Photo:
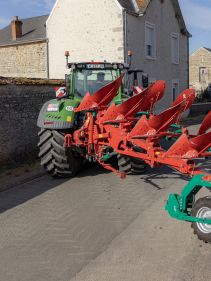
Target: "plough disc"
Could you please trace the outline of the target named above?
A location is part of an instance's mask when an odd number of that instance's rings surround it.
[[[150,136],[158,134],[167,130],[172,124],[177,123],[179,118],[183,112],[189,108],[192,104],[194,100],[193,97],[193,92],[188,90],[184,93],[183,91],[182,95],[183,99],[181,99],[181,95],[180,94],[179,98],[173,107],[170,108],[160,114],[156,116],[152,116],[148,121],[145,116],[143,116],[136,125],[133,129],[130,134],[130,137],[139,136],[146,136],[144,135]],[[195,93],[194,96],[195,98]]]
[[[191,89],[187,89],[181,93],[173,103],[172,106],[173,107],[181,103],[182,102],[184,102],[184,111],[185,111],[190,108],[193,103],[194,103],[195,99],[195,90]]]
[[[121,105],[117,106],[113,104],[108,108],[101,120],[101,122],[130,118],[135,116],[135,114],[141,111],[149,111],[154,105],[154,104],[162,98],[164,94],[165,88],[165,82],[161,80],[162,81],[158,81],[153,84],[148,88],[141,93],[132,97],[128,99],[124,102]]]
[[[207,115],[203,121],[201,125],[198,133],[199,135],[203,134],[211,128],[211,110]]]

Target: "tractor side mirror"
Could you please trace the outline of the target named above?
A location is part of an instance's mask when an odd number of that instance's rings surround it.
[[[148,88],[149,86],[149,78],[147,74],[143,74],[142,77],[142,84],[143,88]]]

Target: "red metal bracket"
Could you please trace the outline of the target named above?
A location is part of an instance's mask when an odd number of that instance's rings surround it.
[[[72,135],[70,134],[66,134],[64,138],[64,147],[68,148],[71,147],[72,143]]]
[[[113,172],[120,176],[121,179],[125,179],[126,178],[126,174],[119,172],[120,171],[114,168],[110,165],[109,164],[105,164],[105,162],[103,162],[99,160],[98,159],[99,164],[101,164],[104,168]]]

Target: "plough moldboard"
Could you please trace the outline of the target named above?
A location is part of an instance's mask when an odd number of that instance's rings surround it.
[[[165,89],[165,81],[157,81],[141,93],[129,98],[120,105],[115,105],[112,101],[116,95],[121,84],[124,75],[121,75],[118,79],[109,84],[98,91],[91,96],[88,92],[75,112],[85,112],[85,120],[83,126],[72,134],[65,135],[65,146],[73,148],[81,148],[81,151],[87,159],[99,162],[105,168],[119,174],[123,179],[126,175],[118,170],[106,161],[114,155],[122,155],[142,160],[151,167],[166,165],[175,170],[192,178],[180,195],[176,194],[170,195],[166,209],[173,218],[192,222],[195,231],[199,238],[207,242],[211,242],[211,198],[206,197],[198,201],[194,204],[196,195],[203,186],[211,190],[211,176],[205,172],[198,169],[194,160],[198,158],[203,159],[211,156],[211,132],[208,131],[211,127],[211,111],[206,117],[196,135],[190,135],[186,128],[181,127],[181,132],[173,131],[170,129],[173,124],[179,124],[184,112],[191,107],[195,99],[195,91],[191,89],[184,90],[169,108],[160,114],[154,116],[153,112],[155,105],[164,95]],[[163,138],[175,140],[171,147],[166,151],[160,144]],[[146,112],[141,115],[140,112]]]

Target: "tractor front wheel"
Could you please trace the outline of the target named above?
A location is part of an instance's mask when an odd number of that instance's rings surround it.
[[[205,197],[196,201],[196,202],[193,207],[191,212],[191,216],[192,216],[205,219],[211,219],[211,197]],[[192,223],[192,227],[194,230],[194,234],[196,234],[200,240],[202,240],[207,243],[211,243],[211,226],[210,224],[198,223]]]
[[[145,172],[146,168],[146,164],[143,160],[136,158],[123,155],[118,155],[118,161],[119,171],[127,175],[137,175],[142,174]]]
[[[63,131],[55,130],[51,130],[41,129],[38,135],[40,140],[38,144],[39,150],[39,157],[41,161],[41,165],[51,176],[64,178],[69,177],[74,177],[81,167],[83,162],[82,158],[71,150],[64,147],[64,137],[65,133]]]

